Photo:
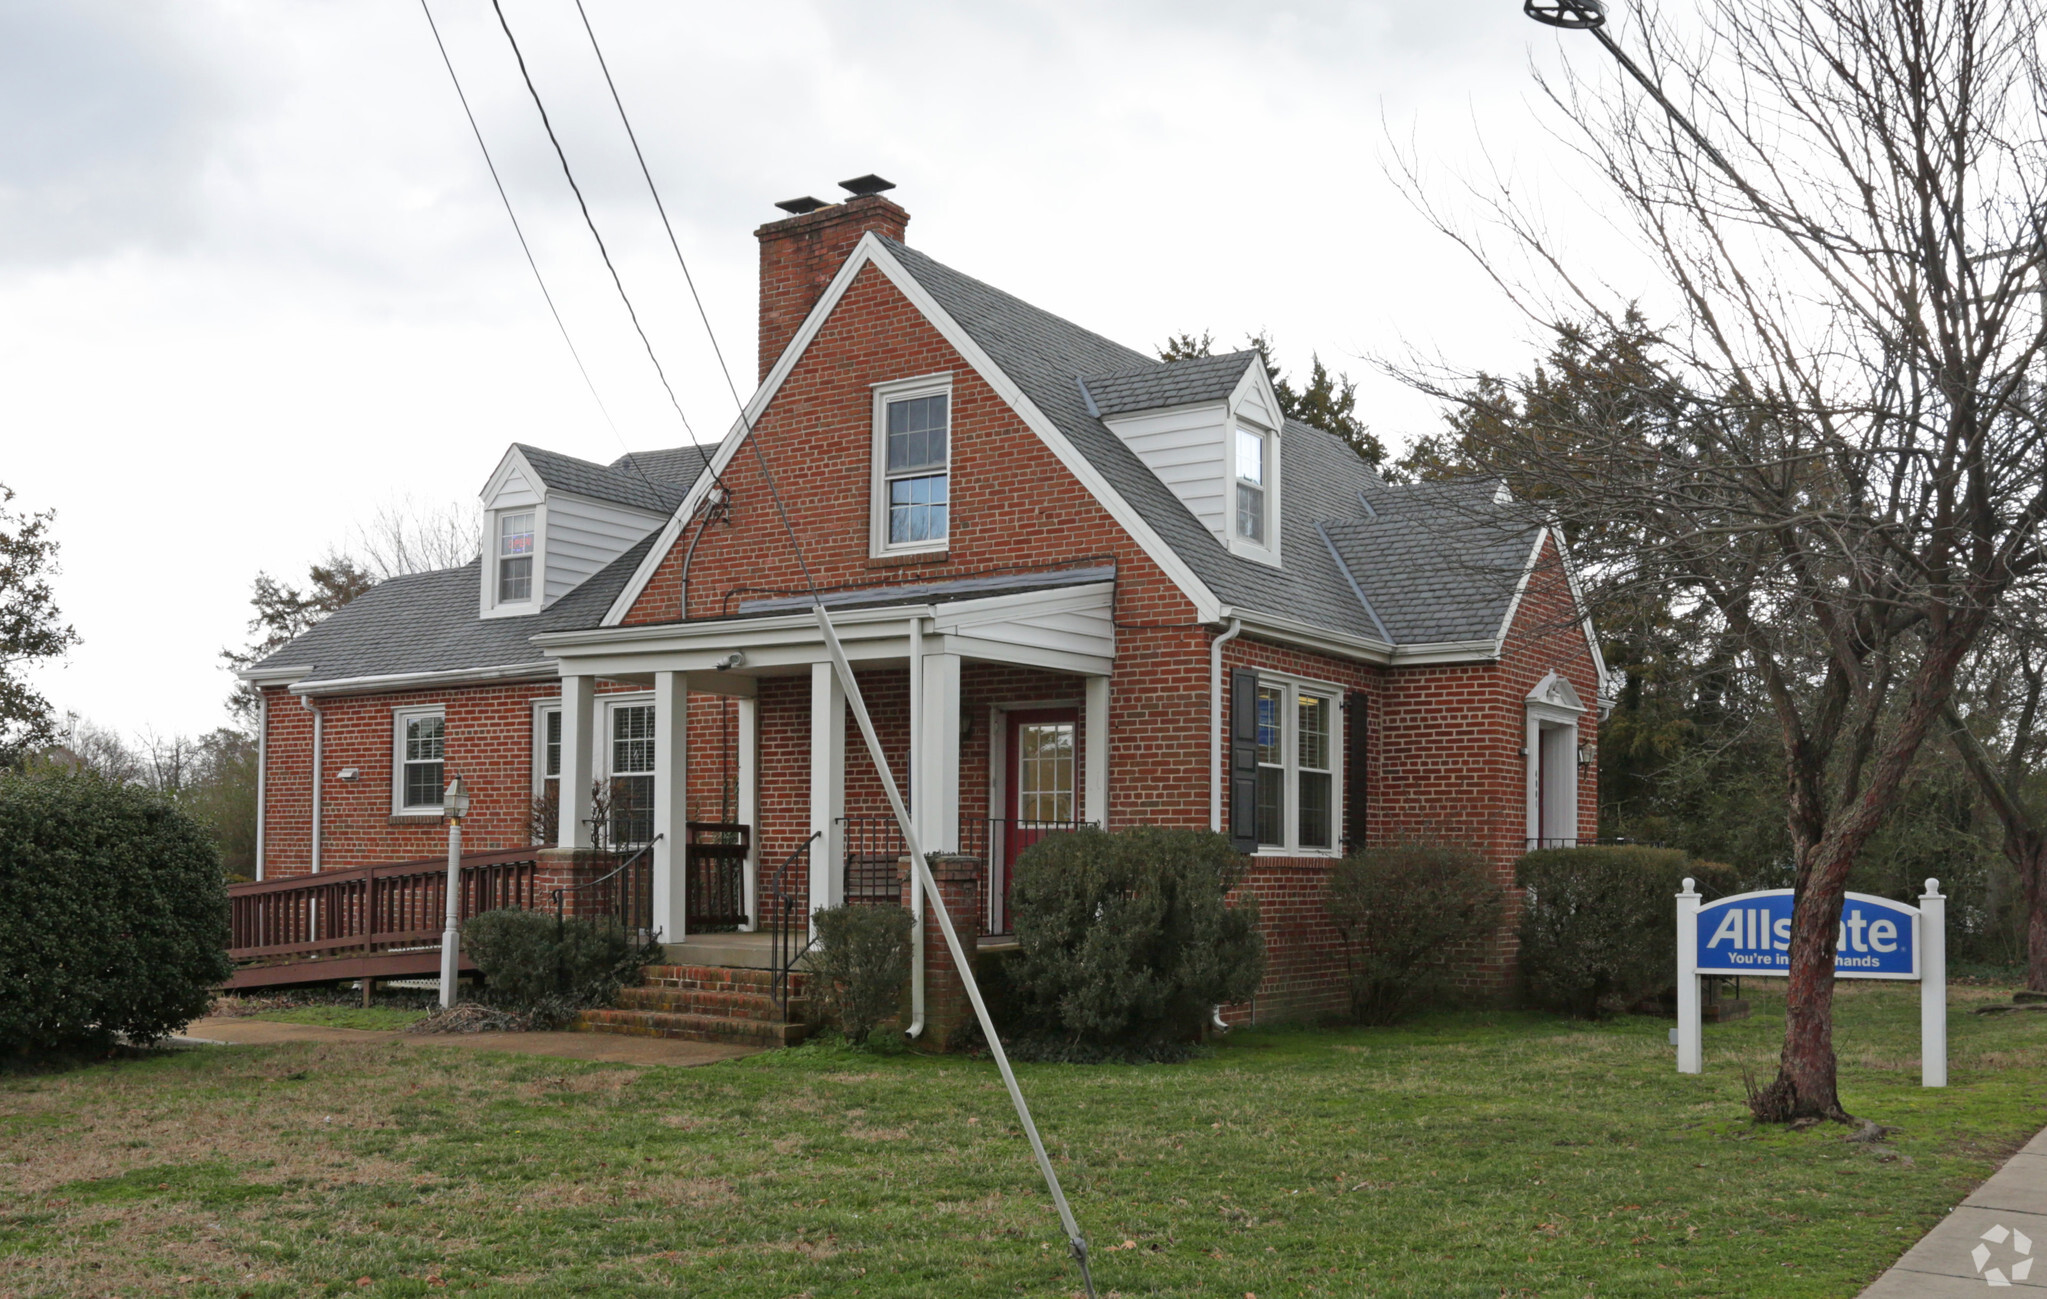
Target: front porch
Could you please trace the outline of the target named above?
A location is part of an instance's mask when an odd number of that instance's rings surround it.
[[[677,948],[713,940],[744,956],[767,942],[738,938],[835,904],[897,900],[903,841],[812,612],[779,599],[740,604],[742,617],[537,637],[561,667],[560,824],[566,850],[590,846],[593,790],[627,777],[648,794],[652,927]],[[1023,589],[929,603],[881,606],[849,600],[833,619],[878,736],[926,851],[971,855],[983,864],[973,929],[988,936],[1008,931],[1007,887],[1015,856],[1042,834],[1106,819],[1109,778],[1109,678],[1115,661],[1108,570],[1077,573],[1023,575]],[[692,864],[691,816],[742,827],[745,852],[718,880]],[[720,890],[739,904],[716,918],[705,894]]]

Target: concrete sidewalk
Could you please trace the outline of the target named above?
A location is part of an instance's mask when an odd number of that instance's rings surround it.
[[[1949,1296],[1979,1295],[1992,1288],[2047,1290],[2047,1212],[2047,1129],[2043,1131],[1921,1239],[1896,1264],[1862,1292],[1861,1299],[1945,1299]]]
[[[755,1053],[762,1048],[723,1044],[581,1032],[497,1032],[466,1034],[419,1034],[288,1023],[244,1017],[216,1017],[193,1021],[177,1041],[190,1044],[265,1045],[303,1041],[358,1044],[396,1042],[420,1046],[459,1048],[602,1062],[687,1067],[734,1059]]]

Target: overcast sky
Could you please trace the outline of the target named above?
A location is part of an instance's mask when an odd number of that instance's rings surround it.
[[[0,475],[24,509],[54,508],[63,566],[56,593],[83,643],[36,679],[57,706],[118,730],[199,733],[225,722],[220,647],[243,642],[250,580],[262,569],[290,580],[384,504],[472,500],[509,442],[521,439],[594,460],[686,440],[605,279],[486,0],[437,0],[434,10],[540,262],[617,431],[584,387],[518,249],[415,0],[0,1]],[[1362,380],[1366,420],[1391,443],[1434,426],[1437,415],[1361,359],[1420,346],[1473,366],[1525,366],[1534,337],[1452,244],[1428,230],[1383,174],[1389,136],[1414,147],[1453,206],[1459,178],[1493,170],[1553,184],[1567,155],[1535,93],[1529,67],[1597,59],[1588,42],[1563,50],[1511,0],[1232,2],[709,4],[585,0],[741,388],[754,373],[755,228],[791,195],[839,196],[836,181],[873,170],[897,182],[913,246],[1136,348],[1182,330],[1271,331],[1289,368],[1316,353]],[[569,0],[504,0],[542,93],[697,433],[714,438],[733,414]]]

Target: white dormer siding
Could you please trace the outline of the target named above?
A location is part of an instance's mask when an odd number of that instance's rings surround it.
[[[1277,399],[1262,364],[1248,364],[1241,380],[1224,400],[1103,415],[1103,421],[1231,552],[1277,567],[1280,563],[1283,481],[1282,426]],[[1239,520],[1238,429],[1255,433],[1264,443],[1262,537],[1249,536]]]
[[[573,590],[669,519],[667,515],[555,488],[513,446],[483,490],[484,538],[479,615],[485,618],[523,616],[538,613]],[[532,515],[532,574],[528,599],[504,600],[500,579],[501,543],[505,521]]]

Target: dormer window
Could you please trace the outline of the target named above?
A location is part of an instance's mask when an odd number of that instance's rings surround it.
[[[1236,535],[1248,541],[1266,545],[1267,522],[1268,438],[1264,431],[1239,423],[1234,431],[1235,503]]]
[[[501,605],[526,603],[532,600],[535,539],[535,513],[530,510],[500,515],[498,522],[498,537],[496,551],[497,577],[497,603]]]
[[[877,386],[875,401],[875,470],[872,550],[875,555],[944,549],[948,542],[950,519],[950,377],[942,376]]]

